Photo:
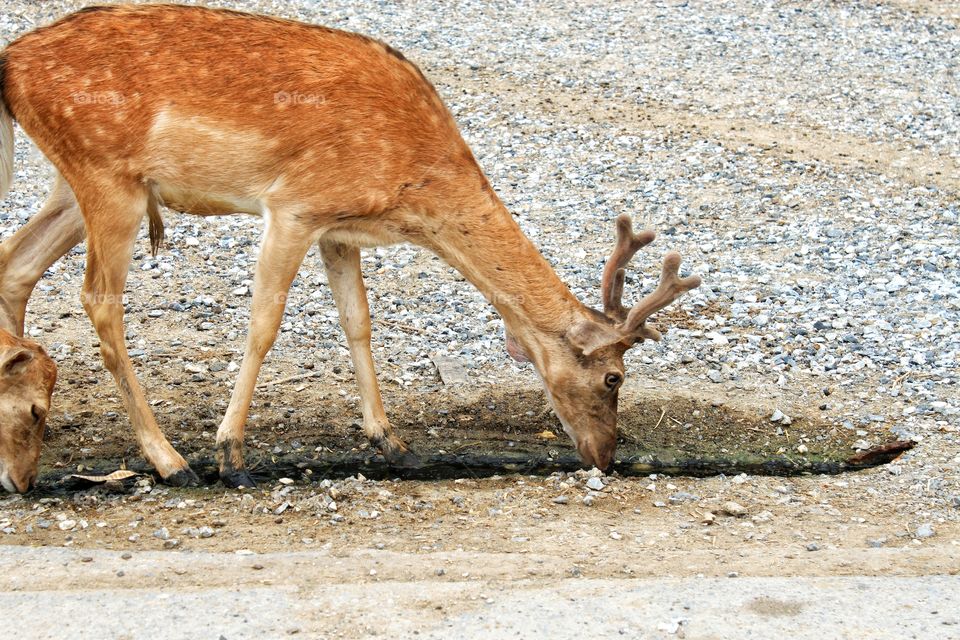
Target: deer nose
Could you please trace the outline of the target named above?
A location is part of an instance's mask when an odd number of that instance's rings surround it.
[[[581,457],[585,464],[594,466],[604,472],[608,472],[612,466],[616,444],[615,440],[608,444],[597,443],[592,441],[586,441],[580,448]]]
[[[17,478],[10,477],[16,489],[17,493],[27,493],[34,487],[36,478],[36,472]]]

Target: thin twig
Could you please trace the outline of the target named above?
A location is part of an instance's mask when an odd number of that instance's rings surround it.
[[[322,375],[326,372],[320,371],[312,371],[310,372],[304,373],[264,382],[257,385],[257,388],[265,388],[280,384],[309,378]]]
[[[377,322],[390,325],[411,332],[418,334],[422,334],[424,330],[416,327],[393,320],[380,318]]]
[[[658,420],[658,421],[654,427],[655,431],[660,425],[664,418],[665,414],[665,409],[663,406],[661,409],[661,414]]]

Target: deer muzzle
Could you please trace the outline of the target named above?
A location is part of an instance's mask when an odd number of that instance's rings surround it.
[[[587,437],[579,442],[577,448],[582,460],[586,465],[595,467],[605,472],[609,471],[613,463],[616,446],[616,436],[611,438],[601,437]]]

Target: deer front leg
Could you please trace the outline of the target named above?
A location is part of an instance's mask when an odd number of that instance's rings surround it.
[[[216,443],[220,477],[224,485],[233,488],[257,486],[245,468],[243,453],[244,428],[259,371],[266,354],[274,343],[281,321],[289,288],[311,243],[310,232],[278,217],[268,221],[256,267],[249,329],[245,353],[228,409],[218,429]]]
[[[43,273],[58,259],[84,239],[85,233],[82,214],[72,191],[64,178],[58,174],[54,182],[53,189],[41,209],[22,227],[0,246],[0,327],[20,336],[24,334],[24,318],[28,300]]]
[[[380,450],[389,463],[404,466],[417,466],[421,461],[394,432],[385,414],[370,346],[371,330],[369,308],[361,272],[359,247],[321,240],[319,244],[330,287],[338,309],[341,326],[346,334],[360,394],[364,433],[372,445]]]
[[[199,480],[183,458],[170,444],[159,429],[136,377],[125,346],[123,292],[135,240],[147,204],[147,194],[134,187],[109,184],[85,197],[78,194],[88,234],[87,264],[82,296],[83,305],[99,336],[104,364],[114,377],[144,456],[156,469],[166,483],[176,486],[197,485]]]

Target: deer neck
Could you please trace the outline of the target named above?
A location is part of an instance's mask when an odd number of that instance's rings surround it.
[[[511,214],[495,195],[488,191],[489,201],[478,207],[464,209],[438,222],[424,238],[429,247],[455,268],[491,302],[503,319],[508,332],[530,353],[539,352],[546,343],[560,338],[574,321],[587,315],[588,311],[576,298],[529,239],[523,233]]]

